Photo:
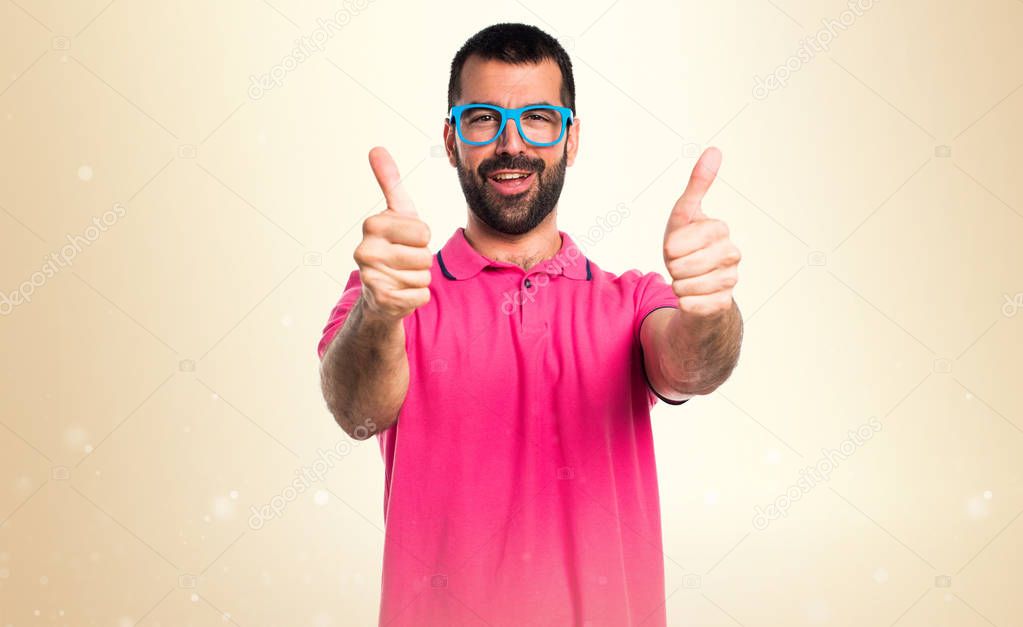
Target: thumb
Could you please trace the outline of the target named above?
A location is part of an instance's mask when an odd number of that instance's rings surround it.
[[[694,167],[686,188],[673,207],[669,221],[669,226],[680,226],[706,217],[702,211],[702,200],[715,179],[721,164],[722,156],[720,150],[715,147],[709,147],[701,155]]]
[[[417,216],[416,208],[401,182],[397,166],[387,150],[380,145],[371,149],[369,153],[369,162],[378,183],[385,197],[387,208],[401,214]]]

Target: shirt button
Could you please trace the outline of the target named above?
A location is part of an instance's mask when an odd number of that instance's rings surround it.
[[[526,288],[528,288],[532,286],[530,279],[526,278],[524,284]]]

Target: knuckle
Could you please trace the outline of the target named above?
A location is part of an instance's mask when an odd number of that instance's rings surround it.
[[[366,218],[363,222],[362,226],[364,235],[377,235],[381,233],[383,226],[382,221],[383,217],[377,213]]]
[[[414,232],[418,242],[419,242],[424,246],[428,244],[431,237],[431,233],[429,227],[425,222],[419,221]]]
[[[353,257],[357,264],[362,268],[365,266],[371,265],[374,261],[370,246],[368,245],[366,241],[364,241],[358,245],[353,253]]]
[[[427,287],[430,283],[431,276],[429,270],[417,270],[412,276],[411,284],[415,287]]]
[[[365,243],[361,243],[356,249],[353,255],[357,263],[362,266],[373,265],[379,262],[379,256],[374,252],[372,248]]]
[[[361,281],[366,291],[371,297],[376,298],[380,296],[380,275],[371,268],[363,268],[361,271]]]

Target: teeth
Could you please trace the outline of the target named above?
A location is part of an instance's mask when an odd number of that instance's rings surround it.
[[[508,180],[513,179],[524,178],[528,176],[528,174],[505,173],[501,173],[493,176],[498,180]]]

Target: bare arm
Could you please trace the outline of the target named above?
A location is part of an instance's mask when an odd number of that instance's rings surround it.
[[[679,305],[678,309],[665,308],[651,313],[641,329],[645,363],[651,384],[658,391],[666,390],[676,394],[667,397],[676,400],[699,394],[708,394],[722,384],[730,375],[738,360],[743,330],[742,316],[732,296],[738,277],[738,264],[742,255],[731,240],[728,227],[723,221],[709,218],[702,212],[702,200],[716,176],[721,163],[721,152],[715,148],[707,148],[695,165],[687,187],[673,208],[665,230],[663,252],[665,261]]]
[[[355,439],[362,440],[395,424],[409,387],[409,368],[403,319],[430,300],[432,256],[427,246],[430,239],[429,227],[417,217],[414,205],[401,185],[397,168],[388,152],[381,147],[375,147],[369,154],[370,164],[387,201],[387,209],[363,220],[363,239],[352,255],[358,266],[362,290],[360,296],[323,354],[320,367],[322,393],[329,409],[342,429]]]
[[[695,395],[709,394],[728,379],[738,360],[742,339],[743,323],[741,314],[733,299],[731,308],[719,316],[711,319],[687,320],[682,310],[666,308],[653,311],[644,322],[641,332],[645,365],[651,385],[663,396],[672,400],[680,400]]]
[[[324,353],[320,369],[322,391],[329,409],[342,429],[354,439],[362,440],[393,425],[407,392],[409,379],[409,368],[405,345],[405,334],[402,320],[385,319],[374,316],[361,296]]]

